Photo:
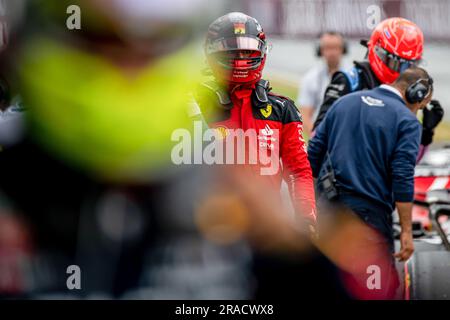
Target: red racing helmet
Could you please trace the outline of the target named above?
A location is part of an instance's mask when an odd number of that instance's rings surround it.
[[[265,63],[268,49],[265,35],[263,29],[257,20],[249,16],[242,13],[234,12],[219,18],[210,25],[205,45],[205,51],[208,62],[216,78],[227,83],[236,84],[250,84],[255,83],[261,79],[263,70]]]
[[[415,23],[403,18],[396,17],[384,20],[374,30],[368,43],[368,59],[372,70],[380,81],[388,84],[394,82],[401,73],[412,65],[417,65],[422,58],[424,38],[422,31]]]

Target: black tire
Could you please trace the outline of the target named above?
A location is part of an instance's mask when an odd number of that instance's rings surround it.
[[[419,252],[414,255],[409,264],[410,280],[410,298],[414,300],[450,300],[450,252],[444,251],[432,251],[428,252]]]

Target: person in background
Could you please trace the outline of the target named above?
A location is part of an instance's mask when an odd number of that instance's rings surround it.
[[[304,121],[304,130],[309,136],[312,131],[314,122],[317,116],[320,107],[323,101],[324,94],[333,74],[342,68],[342,59],[348,50],[347,44],[342,34],[334,31],[326,31],[320,35],[318,44],[316,50],[316,56],[322,59],[321,63],[309,70],[303,78],[299,92],[298,104],[301,108]]]
[[[333,104],[324,120],[317,129],[315,135],[310,141],[308,151],[314,177],[318,178],[318,185],[321,195],[333,203],[342,204],[350,209],[364,222],[380,233],[384,241],[367,239],[366,245],[372,249],[381,247],[389,249],[388,256],[392,258],[394,247],[392,224],[392,213],[396,207],[398,211],[402,230],[400,239],[401,249],[395,256],[402,262],[410,258],[414,250],[411,225],[414,187],[414,170],[421,137],[421,125],[416,116],[417,112],[427,106],[433,94],[433,80],[423,68],[411,67],[401,74],[392,85],[383,85],[369,91],[362,91],[345,96]],[[383,298],[392,298],[395,291],[398,274],[389,265],[381,272],[389,272]],[[391,266],[395,266],[393,258]]]

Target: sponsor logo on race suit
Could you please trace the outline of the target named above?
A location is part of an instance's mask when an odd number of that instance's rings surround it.
[[[274,137],[273,136],[274,132],[267,123],[265,127],[265,128],[260,131],[262,135],[258,135],[259,145],[260,148],[263,149],[274,150],[275,147],[274,142],[276,142],[276,138]]]
[[[368,96],[362,96],[361,99],[364,103],[372,107],[384,107],[385,105],[383,101],[379,99],[376,99],[372,97]]]

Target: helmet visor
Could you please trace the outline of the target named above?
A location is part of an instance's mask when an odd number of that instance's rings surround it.
[[[261,52],[253,50],[231,50],[229,51],[223,51],[215,53],[209,56],[217,63],[222,67],[229,70],[241,70],[243,71],[248,70],[252,70],[258,68],[261,64],[263,60],[263,55]]]
[[[400,73],[404,72],[404,71],[412,66],[417,66],[420,62],[420,60],[410,60],[402,58],[392,53],[391,53],[384,49],[379,46],[375,46],[375,53],[387,67],[395,72]]]
[[[235,37],[220,39],[215,41],[209,42],[206,46],[206,55],[214,54],[219,52],[239,50],[247,50],[256,51],[260,52],[262,56],[267,52],[267,47],[265,42],[260,39],[251,37],[239,36],[241,37]]]

